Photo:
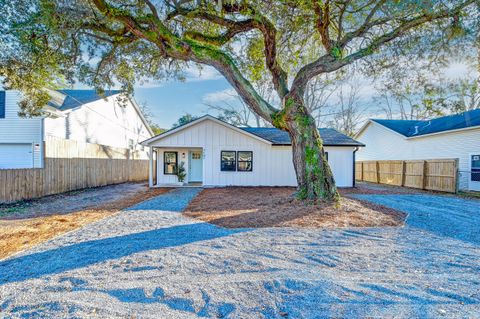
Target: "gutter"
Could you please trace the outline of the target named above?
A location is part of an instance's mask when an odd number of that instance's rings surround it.
[[[355,187],[356,177],[356,164],[355,166],[356,160],[356,153],[359,149],[359,147],[356,147],[354,151],[353,152],[353,172],[352,187]]]

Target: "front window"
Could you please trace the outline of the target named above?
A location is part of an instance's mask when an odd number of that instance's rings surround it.
[[[236,152],[234,151],[221,151],[221,171],[235,171],[236,169]]]
[[[239,151],[237,154],[237,160],[238,166],[237,170],[240,171],[248,171],[246,172],[252,171],[253,165],[253,152],[249,151]]]
[[[471,158],[471,181],[480,182],[480,154],[478,155],[472,155]]]
[[[177,172],[177,167],[178,153],[176,152],[164,152],[164,174],[167,175],[175,175]]]

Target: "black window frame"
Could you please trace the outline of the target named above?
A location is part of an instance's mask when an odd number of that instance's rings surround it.
[[[6,116],[6,95],[5,91],[0,91],[0,118],[3,118],[3,120]]]
[[[252,172],[253,170],[253,151],[237,151],[237,155],[236,160],[237,164],[237,171],[242,172]],[[250,153],[251,155],[251,160],[249,161],[240,161],[239,158],[239,153]],[[244,162],[248,163],[249,162],[250,164],[250,168],[251,169],[247,170],[240,169],[240,162]]]
[[[178,165],[178,152],[174,151],[164,151],[163,156],[163,161],[164,175],[177,175]],[[167,169],[167,165],[174,164],[170,162],[166,162],[166,155],[167,153],[171,153],[175,154],[175,166],[173,172],[174,173],[168,173],[166,167]]]
[[[220,171],[225,172],[235,172],[237,168],[237,152],[232,150],[221,150],[220,155]],[[223,153],[228,153],[226,152],[233,153],[234,153],[233,169],[224,169],[224,167],[223,163],[228,161],[223,161]]]
[[[480,182],[480,166],[474,166],[474,162],[476,162],[479,160],[475,160],[473,159],[477,156],[480,156],[480,154],[472,154],[470,158],[471,163],[470,164],[471,168],[470,181],[473,182]]]

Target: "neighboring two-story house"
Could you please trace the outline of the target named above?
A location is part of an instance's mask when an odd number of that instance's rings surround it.
[[[19,109],[18,102],[21,98],[20,91],[0,91],[0,169],[19,168],[43,168],[44,148],[44,142],[47,135],[65,139],[135,150],[143,150],[139,142],[152,137],[153,133],[137,104],[133,98],[123,96],[121,91],[114,90],[105,92],[104,96],[100,96],[93,90],[61,90],[52,92],[52,98],[49,105],[45,106],[45,117],[22,118],[18,116]]]

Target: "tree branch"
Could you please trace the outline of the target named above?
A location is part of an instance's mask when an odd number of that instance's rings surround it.
[[[318,32],[319,32],[322,43],[327,52],[330,52],[332,48],[332,41],[329,34],[330,20],[330,1],[326,0],[323,8],[319,0],[314,0],[313,5],[314,11],[317,17],[316,26]]]
[[[144,39],[155,44],[163,50],[166,56],[179,60],[195,62],[212,66],[222,73],[239,94],[256,112],[270,122],[272,115],[277,110],[262,98],[255,90],[249,81],[245,79],[231,57],[220,49],[210,45],[206,45],[191,39],[182,39],[166,28],[156,17],[152,17],[155,21],[146,21],[154,24],[155,28],[145,29],[138,23],[136,18],[125,12],[112,7],[104,0],[93,0],[93,2],[101,13],[109,18],[122,23],[136,36]]]
[[[354,38],[362,35],[368,31],[368,30],[377,25],[384,24],[392,19],[388,18],[378,19],[372,22],[372,19],[378,11],[386,2],[386,0],[381,0],[376,3],[360,27],[354,31],[347,33],[339,42],[339,46],[343,48],[350,41]]]
[[[226,32],[220,35],[216,36],[205,35],[197,32],[186,32],[185,35],[195,40],[214,45],[220,46],[226,43],[236,35],[242,33],[255,29],[259,30],[262,33],[264,41],[264,49],[266,65],[272,76],[274,87],[281,99],[288,93],[287,80],[288,75],[282,68],[278,62],[277,58],[276,37],[276,30],[273,24],[265,17],[246,5],[233,5],[227,4],[222,7],[229,13],[239,12],[248,9],[253,17],[249,19],[240,21],[236,21],[226,18],[198,9],[194,9],[177,8],[172,12],[167,15],[169,19],[179,15],[201,19],[227,28]]]
[[[306,85],[310,79],[322,73],[332,72],[337,70],[344,66],[362,58],[373,54],[379,47],[399,37],[408,31],[418,26],[432,21],[444,19],[455,15],[464,8],[476,2],[478,0],[467,0],[451,9],[438,10],[438,12],[430,14],[425,13],[409,20],[403,21],[403,23],[389,32],[379,36],[370,42],[370,44],[365,47],[360,49],[356,52],[349,55],[343,58],[338,58],[331,54],[327,54],[319,58],[315,61],[304,66],[297,74],[291,87],[296,89],[303,94]]]

